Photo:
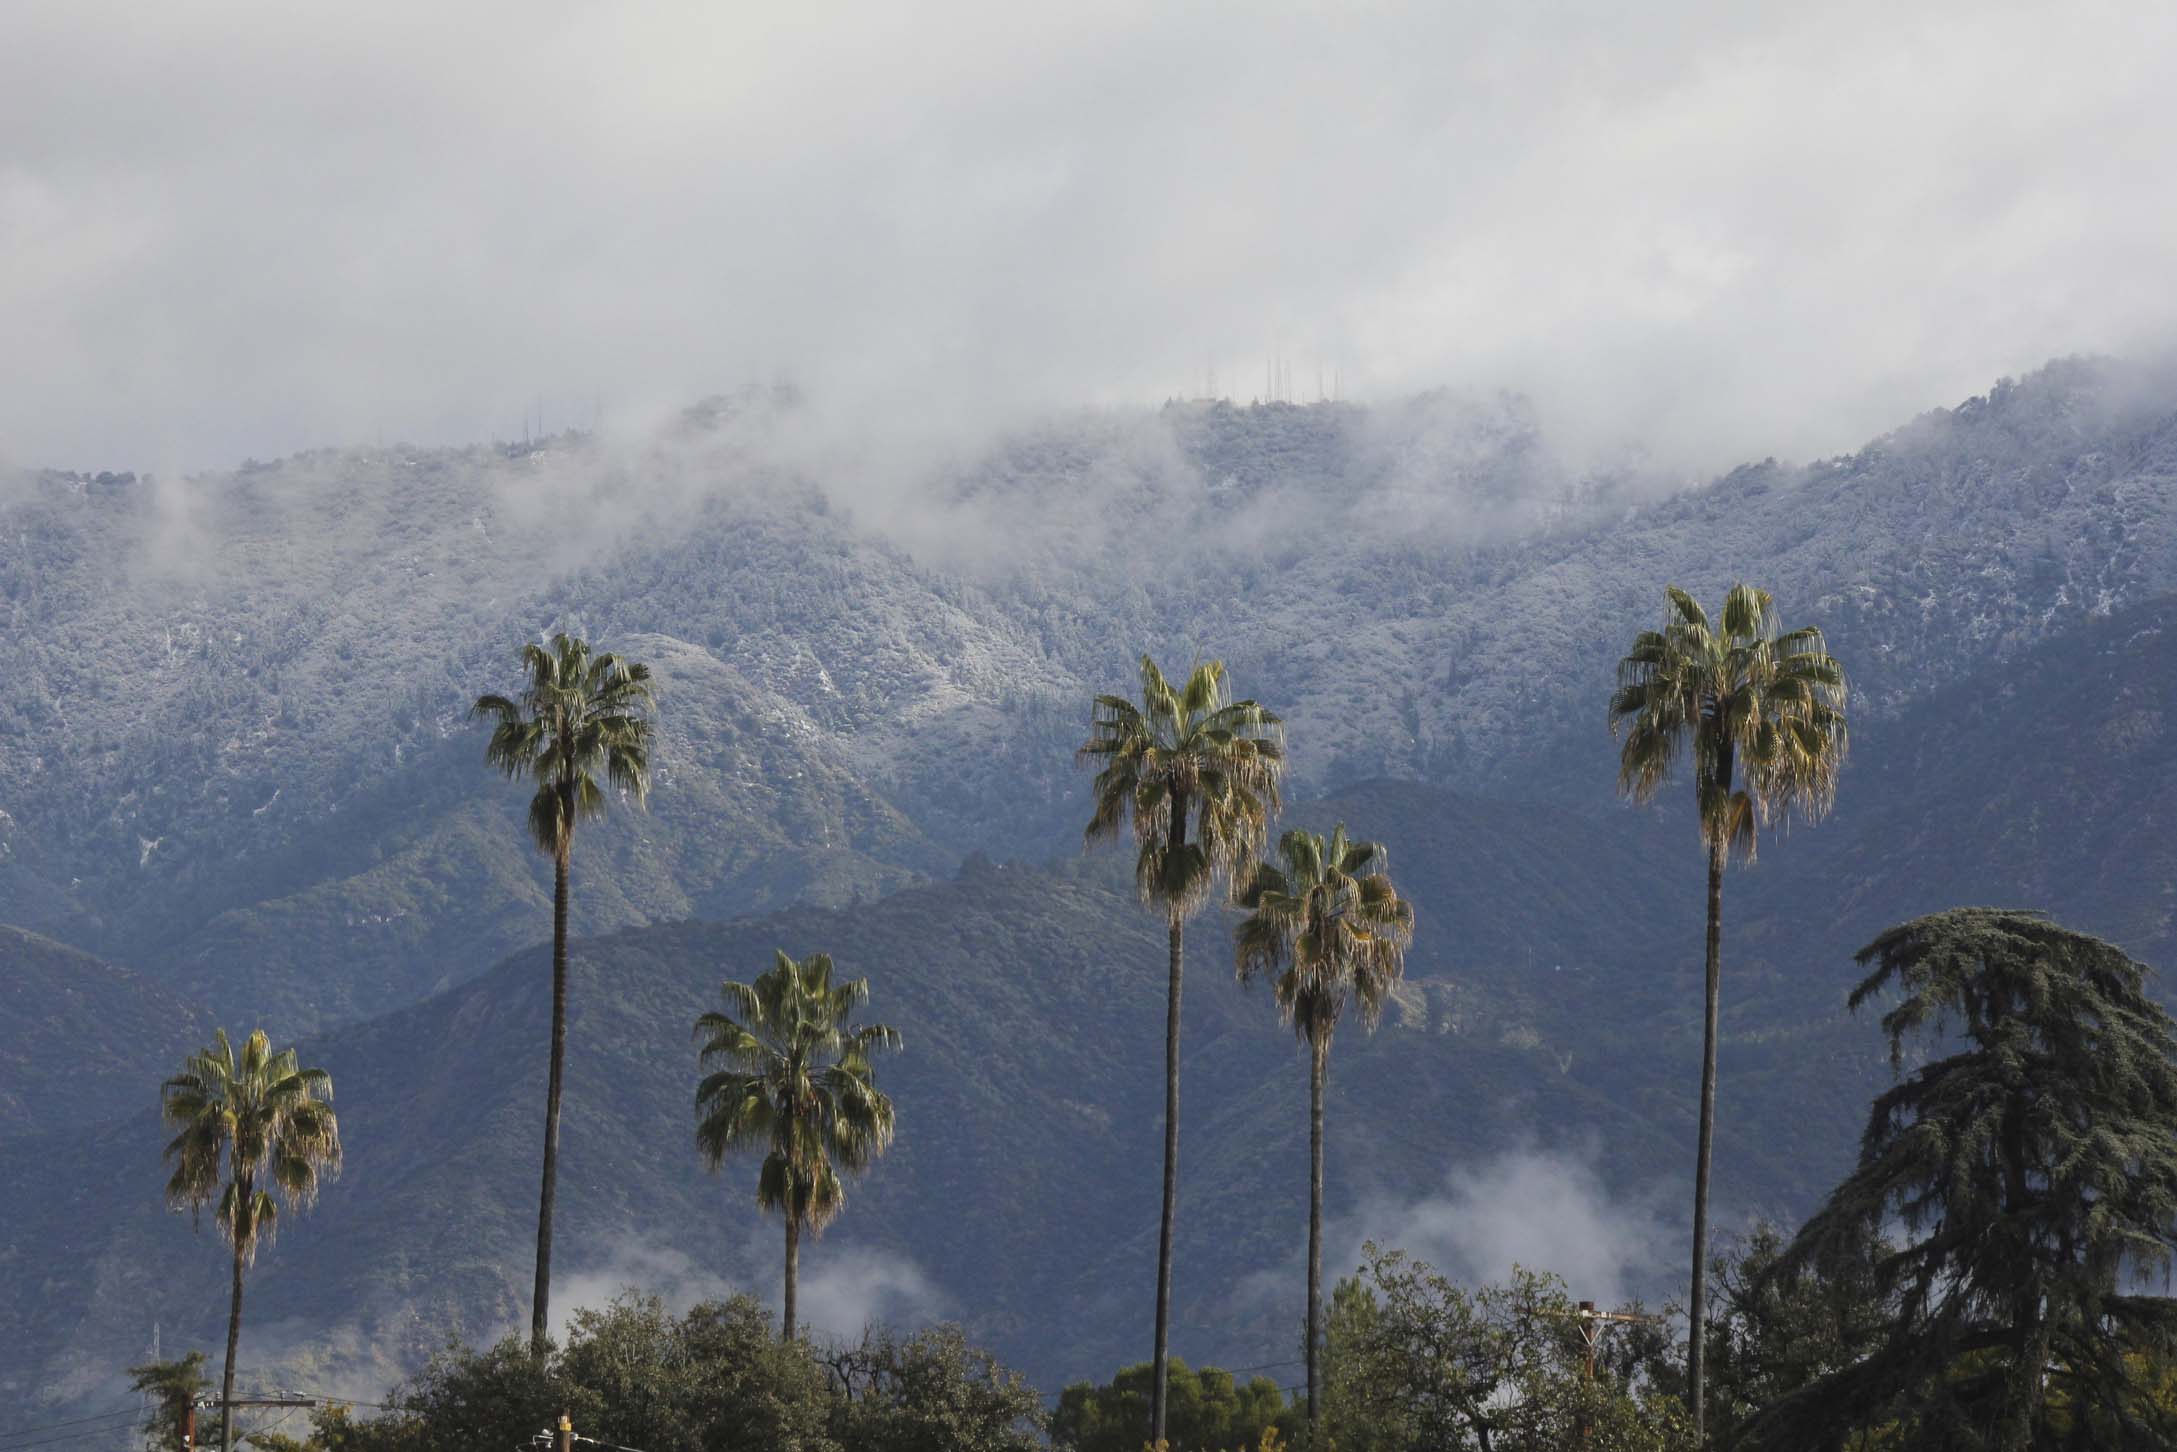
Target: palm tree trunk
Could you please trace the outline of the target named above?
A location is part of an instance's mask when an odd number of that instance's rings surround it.
[[[1154,1359],[1151,1446],[1160,1448],[1166,1440],[1168,1338],[1176,1200],[1176,1183],[1178,1156],[1181,998],[1183,973],[1183,920],[1174,912],[1169,923],[1169,963],[1165,1066],[1166,1074],[1164,1160],[1154,1336]]]
[[[1329,1042],[1327,1037],[1311,1041],[1310,1124],[1310,1208],[1308,1252],[1306,1373],[1308,1404],[1308,1452],[1322,1447],[1319,1434],[1321,1386],[1319,1362],[1322,1334],[1321,1278],[1322,1274],[1322,1213],[1324,1178],[1324,1104]]]
[[[570,850],[564,845],[555,855],[554,920],[551,1035],[531,1333],[531,1356],[541,1359],[546,1349],[554,1200],[559,1139],[566,1029]]]
[[[1703,1067],[1700,1100],[1693,1236],[1693,1259],[1689,1316],[1688,1380],[1696,1446],[1705,1445],[1705,1344],[1708,1255],[1708,1217],[1716,1098],[1720,995],[1721,900],[1726,844],[1719,840],[1710,845],[1708,862]]]
[[[221,1413],[221,1452],[232,1452],[236,1366],[243,1297],[244,1275],[244,1254],[241,1245],[237,1242],[233,1255],[230,1312],[222,1386]]]
[[[799,1233],[798,1217],[790,1212],[786,1215],[782,1332],[782,1340],[791,1342],[798,1333],[797,1309]]]

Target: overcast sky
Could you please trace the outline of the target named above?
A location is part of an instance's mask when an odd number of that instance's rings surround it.
[[[540,397],[548,427],[636,416],[753,379],[787,376],[869,418],[970,429],[1047,407],[1155,402],[1180,391],[1257,396],[1274,349],[1309,396],[1321,369],[1360,399],[1440,384],[1527,389],[1556,428],[1715,468],[1748,454],[1822,455],[2065,351],[2143,352],[2177,333],[2177,7],[2161,3],[1498,4],[1021,3],[345,4],[11,0],[0,35],[0,458],[70,467],[197,468],[319,444],[515,436]]]

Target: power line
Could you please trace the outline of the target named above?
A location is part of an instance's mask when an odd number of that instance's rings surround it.
[[[105,1437],[123,1429],[117,1424],[91,1427],[42,1440],[12,1444],[7,1452],[25,1452],[29,1449],[49,1446],[65,1443]],[[135,1414],[132,1409],[126,1416],[133,1418]]]
[[[643,1452],[643,1449],[630,1448],[602,1441],[598,1439],[578,1434],[570,1433],[570,1439],[576,1442],[587,1443],[609,1449],[609,1452]]]
[[[0,1434],[0,1442],[23,1436],[31,1436],[89,1422],[105,1420],[117,1416],[134,1415],[137,1409],[133,1407],[125,1407],[112,1411],[44,1425],[17,1429]]]
[[[273,1433],[293,1415],[295,1411],[301,1409],[296,1406],[290,1406],[281,1412],[269,1425],[254,1429],[249,1433],[243,1434],[241,1441],[253,1436]]]

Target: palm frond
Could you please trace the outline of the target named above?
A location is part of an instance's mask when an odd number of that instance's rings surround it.
[[[298,1209],[313,1201],[323,1180],[337,1174],[343,1161],[338,1122],[331,1105],[332,1079],[323,1069],[299,1067],[294,1049],[275,1052],[261,1028],[247,1037],[239,1054],[222,1028],[211,1046],[187,1057],[182,1072],[162,1084],[162,1118],[177,1131],[162,1155],[173,1167],[165,1190],[169,1205],[195,1215],[210,1205],[217,1225],[247,1263],[278,1226],[278,1211],[273,1192]]]
[[[730,1064],[700,1080],[696,1091],[697,1149],[707,1166],[716,1170],[733,1151],[766,1148],[757,1186],[757,1203],[817,1232],[844,1206],[844,1189],[833,1167],[859,1172],[891,1143],[896,1116],[890,1099],[876,1088],[872,1059],[877,1052],[900,1047],[901,1035],[886,1024],[852,1024],[851,1015],[868,997],[867,979],[836,981],[832,958],[820,952],[799,960],[778,949],[771,968],[751,982],[720,985],[725,1010],[705,1012],[695,1022],[700,1064]]]
[[[1278,865],[1258,865],[1238,903],[1250,911],[1234,929],[1235,972],[1244,981],[1275,974],[1274,994],[1283,1016],[1303,1040],[1324,1050],[1348,1002],[1358,997],[1370,1026],[1401,975],[1413,928],[1412,907],[1398,894],[1386,871],[1387,855],[1379,843],[1351,840],[1340,823],[1328,838],[1303,829],[1288,830],[1278,841]]]
[[[1617,789],[1636,803],[1653,799],[1683,757],[1691,762],[1703,841],[1750,858],[1758,848],[1760,828],[1771,815],[1792,809],[1811,820],[1823,815],[1832,801],[1847,742],[1844,712],[1846,685],[1843,670],[1828,653],[1820,629],[1810,626],[1780,634],[1773,597],[1757,587],[1740,582],[1727,591],[1718,629],[1689,594],[1675,586],[1667,587],[1666,625],[1660,630],[1642,630],[1619,663],[1608,712],[1613,737],[1622,736]]]
[[[544,645],[525,643],[519,659],[528,683],[518,698],[493,693],[478,697],[470,713],[496,722],[485,748],[486,763],[513,778],[534,777],[540,785],[528,808],[528,833],[539,850],[556,855],[567,852],[578,820],[602,813],[609,801],[597,778],[641,806],[646,800],[650,777],[649,743],[654,729],[648,714],[655,702],[648,667],[608,653],[593,653],[585,642],[561,632]]]

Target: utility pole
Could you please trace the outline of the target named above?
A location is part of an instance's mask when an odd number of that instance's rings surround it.
[[[1586,1447],[1592,1436],[1591,1414],[1585,1400],[1591,1395],[1598,1367],[1599,1342],[1604,1331],[1613,1324],[1648,1324],[1661,1322],[1663,1317],[1627,1312],[1601,1312],[1593,1300],[1581,1300],[1574,1312],[1546,1312],[1542,1314],[1575,1321],[1583,1348],[1583,1402],[1579,1415],[1578,1435],[1580,1444]]]
[[[195,1409],[199,1406],[223,1408],[222,1428],[231,1432],[232,1414],[235,1409],[247,1407],[292,1408],[317,1407],[319,1398],[288,1394],[265,1397],[236,1397],[231,1402],[209,1397],[190,1404],[185,1422],[187,1433],[186,1441],[192,1452],[195,1447]]]
[[[564,1410],[558,1422],[554,1445],[554,1452],[573,1452],[574,1435],[570,1416]]]
[[[193,1399],[185,1405],[183,1412],[182,1452],[195,1452],[196,1442],[196,1424],[197,1402]]]

